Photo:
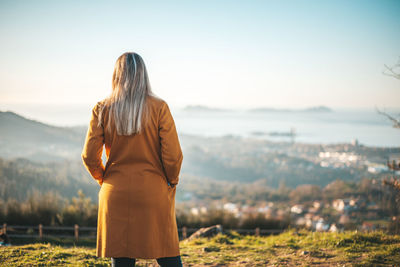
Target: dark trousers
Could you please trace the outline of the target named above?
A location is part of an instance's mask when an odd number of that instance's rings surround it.
[[[168,257],[160,258],[156,259],[158,264],[162,267],[182,267],[181,256],[178,256],[174,257]],[[136,260],[135,258],[128,258],[122,257],[124,258],[111,258],[112,267],[130,267],[135,266]]]

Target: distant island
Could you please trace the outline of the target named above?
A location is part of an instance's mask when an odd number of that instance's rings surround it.
[[[333,112],[333,110],[332,109],[325,106],[314,106],[316,107],[312,107],[303,109],[279,109],[266,107],[264,108],[258,108],[250,109],[247,111],[254,112],[311,112],[320,113]]]
[[[304,109],[303,111],[310,112],[332,112],[334,111],[330,108],[325,106],[315,106],[317,107],[312,107]]]

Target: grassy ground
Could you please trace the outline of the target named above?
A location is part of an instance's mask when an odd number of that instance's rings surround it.
[[[189,241],[180,241],[182,259],[185,266],[310,266],[314,265],[323,266],[400,266],[400,236],[391,236],[380,232],[364,233],[356,232],[334,233],[320,233],[304,231],[297,232],[292,230],[275,236],[262,237],[250,236],[241,236],[236,233],[220,234],[210,239],[202,238]],[[0,247],[0,266],[110,266],[110,260],[95,257],[95,247],[77,245],[72,247],[67,244],[55,245],[53,241],[45,244],[41,243],[4,247]],[[136,266],[157,266],[156,260],[144,260],[138,259]]]

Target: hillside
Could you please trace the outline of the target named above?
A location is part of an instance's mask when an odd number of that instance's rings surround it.
[[[241,236],[236,233],[220,234],[210,239],[202,238],[180,242],[182,260],[185,266],[295,266],[308,266],[312,265],[325,266],[398,266],[400,262],[400,236],[392,236],[379,232],[365,233],[355,232],[333,233],[323,233],[302,231],[298,232],[289,231],[279,235],[266,237],[246,236]],[[39,243],[34,244],[6,247],[0,247],[0,266],[18,266],[22,264],[26,266],[35,266],[39,264],[55,266],[77,265],[98,266],[109,266],[110,259],[97,259],[94,247],[85,247],[78,243],[71,247]],[[157,266],[155,260],[144,260],[138,259],[136,266]]]
[[[97,196],[99,187],[93,178],[91,178],[81,162],[77,160],[68,160],[64,159],[61,161],[42,163],[33,161],[23,158],[19,158],[12,160],[6,160],[0,157],[0,201],[6,201],[10,199],[14,199],[20,202],[25,201],[35,191],[45,194],[51,192],[56,194],[66,199],[70,199],[77,194],[78,190],[82,190],[85,195],[91,197],[92,200],[97,201]]]
[[[78,127],[57,127],[34,120],[28,119],[20,115],[10,111],[0,111],[0,141],[1,147],[0,151],[3,158],[12,158],[21,157],[28,158],[35,161],[44,161],[44,162],[75,158],[80,153],[84,140],[86,128]]]

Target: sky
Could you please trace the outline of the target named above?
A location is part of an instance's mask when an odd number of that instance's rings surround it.
[[[322,105],[330,107],[358,108],[379,107],[400,107],[400,81],[382,74],[384,64],[394,65],[400,58],[400,1],[377,0],[371,1],[208,1],[8,1],[0,0],[0,107],[14,104],[23,105],[91,105],[111,94],[111,77],[116,59],[126,51],[139,53],[145,61],[153,91],[172,106],[201,105],[224,108],[246,108],[269,107],[299,108]]]

